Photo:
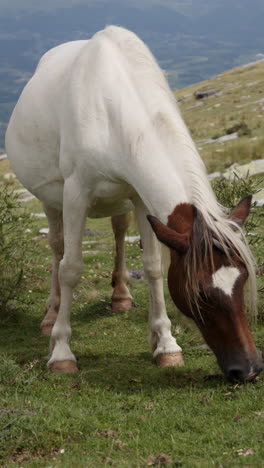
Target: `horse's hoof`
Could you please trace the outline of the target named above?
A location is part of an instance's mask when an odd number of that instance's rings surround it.
[[[181,352],[174,352],[176,353],[164,354],[159,354],[156,358],[157,365],[162,368],[167,367],[173,367],[182,366],[184,365],[184,361],[183,356]]]
[[[49,324],[45,324],[41,325],[41,333],[46,336],[51,336],[52,329],[54,325],[55,324],[53,324],[47,323]]]
[[[73,374],[78,372],[78,369],[76,364],[75,361],[67,360],[63,361],[56,361],[49,364],[49,368],[53,373],[68,374]]]
[[[116,300],[112,299],[111,307],[112,311],[116,311],[114,312],[121,311],[126,311],[131,309],[132,307],[132,301],[129,297],[128,299],[122,299]]]

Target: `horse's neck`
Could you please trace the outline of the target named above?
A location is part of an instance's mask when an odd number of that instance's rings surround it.
[[[122,146],[119,160],[123,170],[123,176],[135,189],[149,211],[163,221],[167,223],[167,218],[178,204],[186,202],[193,203],[199,208],[206,209],[206,204],[211,202],[213,207],[215,203],[207,178],[205,168],[172,96],[166,88],[164,92],[162,86],[153,86],[152,90],[145,88],[145,81],[136,93],[134,88],[130,89],[131,96],[124,101],[122,96],[116,99],[119,103],[116,113],[121,113],[117,122],[121,122],[121,136],[120,132],[120,126],[116,128],[117,140],[122,142],[126,141],[128,159],[124,158]],[[129,112],[126,111],[129,105]]]
[[[155,141],[145,141],[137,157],[133,157],[134,163],[129,176],[129,180],[150,213],[158,217],[162,222],[167,223],[168,217],[179,203],[191,202],[191,190],[187,178],[186,170],[184,166],[184,162],[181,158],[182,154],[180,146],[176,150],[176,155],[171,155],[165,146],[160,145]]]
[[[129,176],[131,182],[150,213],[155,215],[163,222],[167,223],[168,217],[177,205],[184,202],[193,203],[198,192],[200,198],[210,198],[208,183],[203,164],[192,140],[180,116],[176,115],[175,122],[161,122],[161,115],[151,131],[145,131],[140,143],[137,145],[133,155],[133,167]],[[202,193],[204,190],[206,193],[204,197]],[[204,204],[204,200],[200,202]]]
[[[145,172],[142,170],[139,171],[140,175],[133,184],[138,194],[145,205],[149,212],[159,218],[162,222],[167,223],[168,217],[173,211],[176,206],[181,203],[188,202],[189,200],[186,189],[183,182],[175,171],[173,167],[170,166],[166,167],[166,163],[163,162],[159,165],[152,162],[152,166]]]

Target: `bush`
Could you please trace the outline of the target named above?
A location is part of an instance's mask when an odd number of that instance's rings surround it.
[[[7,308],[11,300],[16,300],[20,294],[23,280],[23,272],[24,268],[29,262],[29,254],[32,249],[32,241],[28,232],[31,222],[30,215],[22,210],[15,194],[11,192],[9,188],[4,188],[0,193],[0,318],[6,317]]]
[[[260,185],[263,181],[259,181],[251,177],[243,179],[237,176],[236,176],[234,180],[227,180],[223,178],[213,180],[212,185],[213,189],[220,204],[229,209],[233,209],[241,199],[248,195],[253,195],[260,190]],[[249,244],[254,244],[261,240],[263,233],[261,235],[260,222],[258,214],[258,209],[256,209],[253,202],[253,206],[251,210],[251,214],[248,219],[245,226],[245,232],[248,238]]]

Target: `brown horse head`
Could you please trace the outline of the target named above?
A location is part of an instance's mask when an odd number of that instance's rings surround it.
[[[176,306],[187,316],[193,319],[210,347],[216,355],[220,367],[229,380],[247,381],[253,380],[263,368],[261,354],[256,348],[250,331],[245,313],[243,289],[248,277],[248,270],[238,251],[235,244],[229,244],[215,238],[214,233],[206,225],[201,214],[192,204],[184,203],[177,206],[169,217],[167,226],[163,224],[156,218],[152,216],[147,217],[158,239],[170,248],[171,261],[168,273],[168,284],[171,296]],[[251,197],[245,197],[229,215],[228,230],[231,225],[235,229],[243,225],[249,213],[251,201]]]

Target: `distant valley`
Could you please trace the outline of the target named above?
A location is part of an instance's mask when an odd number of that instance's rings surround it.
[[[242,0],[231,4],[226,0],[215,0],[214,5],[208,0],[197,0],[193,9],[190,1],[169,1],[147,0],[123,3],[119,0],[112,2],[73,1],[69,0],[65,1],[65,7],[61,9],[59,0],[47,1],[46,7],[36,8],[36,4],[25,0],[9,2],[0,0],[1,11],[0,17],[0,152],[4,147],[4,134],[11,111],[23,87],[33,72],[40,56],[48,49],[60,43],[70,40],[87,38],[107,24],[119,24],[134,30],[147,43],[165,71],[172,88],[180,88],[203,80],[234,66],[261,58],[264,53],[264,36],[262,22],[264,15],[264,4],[259,0]]]

